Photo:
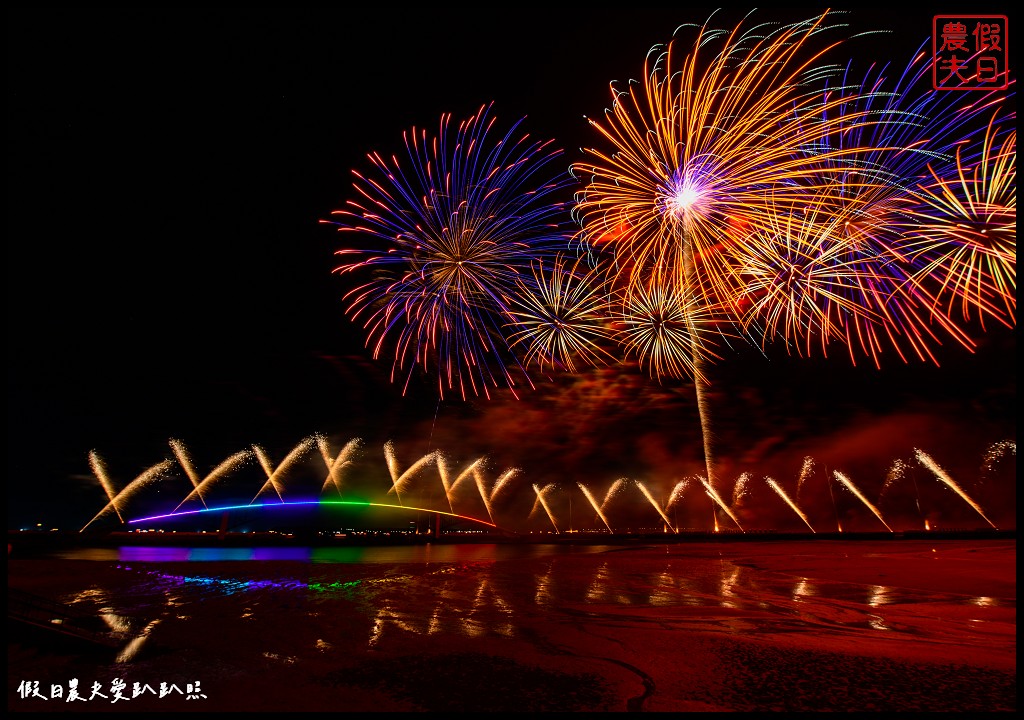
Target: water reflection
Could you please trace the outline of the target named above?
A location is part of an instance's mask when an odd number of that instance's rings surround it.
[[[117,601],[155,619],[132,639],[123,656],[134,657],[158,623],[185,623],[197,622],[213,611],[248,627],[278,630],[282,616],[309,630],[305,648],[322,655],[357,639],[369,649],[401,634],[517,638],[535,621],[563,618],[572,624],[579,615],[618,622],[656,623],[667,629],[743,633],[769,632],[783,623],[788,631],[819,633],[830,627],[841,633],[864,628],[889,634],[924,632],[898,608],[926,602],[977,608],[965,622],[1000,604],[1000,599],[931,593],[882,585],[824,581],[769,572],[725,559],[691,558],[683,554],[649,555],[641,565],[619,560],[609,547],[515,546],[481,544],[302,548],[207,548],[133,547],[111,549],[120,569],[135,576],[127,584],[118,582]],[[101,609],[114,629],[124,613],[115,607],[106,589],[92,588],[77,594],[72,602],[89,602]],[[277,653],[272,659],[290,663],[294,656]],[[104,551],[80,551],[91,560]]]

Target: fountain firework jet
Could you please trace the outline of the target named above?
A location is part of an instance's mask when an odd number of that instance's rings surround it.
[[[884,520],[880,511],[871,503],[867,499],[848,477],[839,471],[834,471],[835,478],[854,494],[878,519],[892,533],[892,529]]]
[[[493,523],[494,521],[492,508],[490,500],[491,493],[487,490],[485,481],[482,473],[478,470],[474,470],[473,475],[475,483],[488,515]]]
[[[645,497],[656,510],[668,527],[672,528],[673,532],[678,532],[662,509],[658,504],[645,485],[638,480],[635,483]]]
[[[448,463],[448,458],[439,450],[436,454],[436,464],[443,489],[445,493],[445,497],[449,505],[450,510],[454,513],[451,491],[452,485],[449,472]]]
[[[183,442],[173,438],[169,440],[169,444],[174,454],[193,486],[193,490],[198,490],[201,481],[195,469],[191,458]],[[205,499],[200,493],[198,496],[205,508],[206,504]]]
[[[816,532],[810,523],[806,515],[786,493],[776,481],[770,477],[765,477],[766,482],[789,506],[804,522],[812,532]]]
[[[454,492],[460,484],[469,479],[473,479],[478,470],[486,461],[486,456],[481,456],[465,467],[451,484],[451,490]]]
[[[112,504],[117,494],[116,490],[106,471],[103,461],[95,450],[89,452],[89,463],[94,475],[100,483],[106,494],[108,499],[108,503]],[[125,522],[115,504],[114,509],[120,521]]]
[[[325,436],[317,435],[317,443],[328,470],[328,474],[324,481],[321,492],[325,492],[332,483],[339,494],[339,498],[342,494],[341,488],[342,482],[340,471],[352,464],[352,457],[362,443],[361,438],[354,438],[346,444],[335,458],[331,458],[329,445]]]
[[[938,479],[950,488],[966,502],[994,529],[998,529],[994,523],[988,519],[980,507],[928,454],[919,449],[915,449],[915,454],[920,462],[934,473]]]
[[[82,527],[80,532],[86,529],[97,520],[113,510],[124,523],[118,504],[125,504],[143,487],[158,479],[170,470],[174,463],[169,460],[165,460],[147,469],[112,498],[86,525]]]
[[[991,445],[987,450],[984,456],[982,467],[983,473],[989,473],[993,471],[997,463],[1005,456],[1009,455],[1016,456],[1016,446],[1015,442],[1009,441],[999,441]]]
[[[243,450],[234,454],[223,461],[201,481],[175,509],[177,510],[194,497],[203,497],[202,493],[208,491],[214,482],[224,477],[232,470],[236,468],[251,458],[255,454],[249,450]]]
[[[739,502],[748,492],[748,487],[751,476],[749,472],[743,472],[737,479],[734,484],[731,506],[735,509]]]
[[[383,447],[388,468],[392,481],[392,487],[388,490],[388,494],[394,493],[402,505],[401,491],[408,483],[416,472],[423,467],[436,459],[437,452],[428,453],[412,464],[408,469],[400,473],[399,466],[393,444],[389,439]]]
[[[605,495],[600,507],[602,511],[606,509],[611,499],[621,492],[627,482],[627,478],[619,478],[611,485]]]
[[[490,497],[490,501],[493,503],[495,499],[503,489],[507,487],[512,479],[521,472],[521,468],[510,468],[497,478],[491,490]]]
[[[718,493],[706,478],[699,478],[704,487],[708,495],[733,521],[740,530],[745,532],[732,510],[729,507],[722,499]],[[717,529],[717,515],[716,517],[716,531]]]
[[[538,501],[547,514],[556,533],[560,533],[553,514],[545,498],[545,494],[555,487],[551,483],[542,489],[535,484],[532,486]]]
[[[588,501],[607,528],[610,533],[614,533],[608,521],[601,508],[587,487],[581,482],[577,482],[579,487]]]
[[[800,473],[798,478],[796,496],[798,501],[804,485],[814,472],[815,468],[814,459],[810,456],[806,456],[803,461]]]
[[[250,502],[255,502],[266,490],[271,489],[275,491],[279,498],[283,503],[283,486],[280,481],[280,476],[316,443],[316,436],[311,436],[300,441],[279,464],[275,470],[263,448],[254,445],[253,449],[259,459],[260,463],[267,475],[268,479]]]
[[[691,481],[687,478],[676,483],[671,492],[668,500],[666,504],[666,510],[672,508],[676,503],[681,501],[684,493]]]

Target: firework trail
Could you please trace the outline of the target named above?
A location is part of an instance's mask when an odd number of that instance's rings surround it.
[[[490,502],[493,503],[498,495],[509,486],[511,480],[522,472],[520,468],[509,468],[496,479],[490,493]]]
[[[751,478],[750,473],[744,471],[737,479],[734,485],[732,497],[731,506],[735,508],[739,502],[747,493],[749,489],[749,482]]]
[[[690,483],[690,479],[684,479],[675,484],[666,504],[666,510],[670,509],[675,504],[683,499],[683,496]]]
[[[839,471],[834,471],[835,478],[861,501],[891,533],[893,529],[886,523],[877,507],[870,502],[848,477]]]
[[[574,174],[587,180],[574,209],[585,243],[613,254],[614,282],[628,296],[640,296],[667,285],[680,297],[681,325],[689,336],[689,361],[682,366],[694,378],[709,486],[716,485],[709,406],[702,366],[707,357],[696,340],[705,314],[732,322],[731,314],[722,311],[738,303],[732,296],[732,267],[725,249],[759,238],[781,208],[802,207],[809,195],[829,195],[840,191],[840,184],[827,177],[828,162],[849,154],[845,149],[830,150],[823,141],[841,124],[856,124],[855,112],[840,117],[836,109],[851,100],[840,91],[832,99],[807,84],[827,76],[830,66],[819,65],[838,42],[814,51],[808,39],[826,30],[825,14],[790,25],[763,24],[726,31],[698,26],[688,51],[680,38],[649,52],[642,81],[621,90],[612,85],[613,104],[602,120],[589,121],[612,150],[585,149],[594,161],[575,165]]]
[[[183,442],[173,438],[169,440],[169,444],[174,454],[193,486],[194,490],[198,489],[201,482],[200,478],[194,467],[192,460]],[[205,508],[206,504],[205,500],[200,493],[198,496]]]
[[[116,513],[119,519],[124,522],[118,506],[126,503],[140,490],[147,485],[163,477],[174,466],[174,462],[170,460],[165,460],[147,469],[112,497],[108,503],[82,528],[80,532],[85,530],[94,522],[112,511]]]
[[[905,462],[899,458],[894,461],[886,475],[885,481],[879,495],[880,500],[885,497],[887,493],[901,481],[904,479],[909,468]]]
[[[451,490],[453,491],[466,480],[473,479],[485,465],[487,460],[486,456],[481,456],[465,467],[451,484]]]
[[[628,479],[624,478],[619,478],[612,484],[606,492],[605,496],[600,506],[600,510],[605,511],[611,500],[611,499],[620,493],[626,485]]]
[[[348,316],[362,323],[375,358],[379,358],[388,344],[395,356],[391,378],[407,389],[415,369],[436,369],[438,394],[454,393],[461,396],[490,395],[490,389],[530,382],[524,368],[511,352],[503,330],[513,321],[510,299],[526,288],[535,289],[534,262],[553,259],[570,241],[566,204],[558,198],[572,177],[553,167],[561,152],[548,143],[517,136],[519,120],[506,135],[496,139],[490,105],[453,127],[451,115],[443,115],[436,138],[414,128],[404,134],[408,160],[404,168],[396,156],[368,155],[373,172],[365,176],[356,173],[355,192],[360,197],[334,213],[339,230],[354,235],[353,240],[366,242],[366,248],[343,247],[335,253],[344,259],[334,272],[367,274],[370,278],[346,294]]]
[[[243,450],[231,455],[214,468],[185,498],[175,509],[175,512],[194,497],[204,498],[203,493],[208,491],[215,482],[243,464],[253,457],[254,453],[249,450]]]
[[[810,456],[805,456],[802,464],[800,473],[798,477],[796,494],[798,502],[802,490],[806,482],[812,475],[815,468],[815,464],[813,458]]]
[[[615,361],[615,357],[602,347],[602,343],[610,339],[608,301],[599,272],[589,264],[587,256],[577,257],[570,268],[567,258],[559,256],[547,269],[542,259],[534,264],[532,282],[528,285],[521,278],[518,282],[518,291],[511,299],[510,313],[515,321],[509,338],[512,349],[525,346],[524,360],[527,366],[536,363],[543,372],[545,365],[575,373],[580,362],[583,366],[594,366]]]
[[[549,484],[543,488],[540,488],[535,484],[532,486],[537,498],[536,502],[539,503],[546,513],[556,533],[560,533],[553,514],[546,500],[545,495],[554,488],[554,485]]]
[[[494,522],[492,507],[490,498],[492,494],[487,489],[485,480],[483,474],[478,470],[474,470],[473,474],[474,480],[480,496],[484,504],[485,508],[492,523]]]
[[[766,482],[806,524],[812,533],[816,532],[810,522],[806,515],[796,504],[776,481],[769,477],[765,477]]]
[[[448,457],[439,451],[436,454],[436,463],[439,475],[445,494],[446,500],[448,501],[450,510],[454,512],[451,490],[452,488],[448,464]]]
[[[948,474],[944,469],[940,466],[926,453],[919,449],[915,449],[915,454],[920,463],[932,471],[939,480],[951,489],[969,505],[994,529],[998,529],[994,523],[988,519],[980,507]]]
[[[745,532],[742,526],[731,509],[723,500],[714,487],[704,478],[700,478],[701,483],[703,484],[708,495],[717,506],[721,507],[724,512],[729,516],[740,530]]]
[[[342,482],[341,471],[352,464],[353,455],[359,448],[362,442],[361,438],[354,438],[346,444],[335,458],[331,458],[329,444],[324,436],[316,436],[317,444],[323,458],[328,471],[321,492],[325,492],[332,483],[340,498],[342,494],[341,488]]]
[[[411,480],[415,473],[428,464],[435,461],[437,453],[433,452],[426,454],[411,465],[404,472],[400,472],[398,463],[393,444],[389,439],[384,446],[384,451],[387,464],[392,481],[392,485],[387,494],[395,493],[401,505],[401,491]]]
[[[582,492],[610,533],[614,533],[607,519],[600,506],[590,491],[581,481],[577,483]]]
[[[253,446],[253,450],[267,475],[267,480],[254,497],[250,504],[257,499],[268,490],[273,490],[283,503],[283,487],[280,478],[288,468],[301,458],[305,453],[309,451],[316,442],[316,436],[311,436],[301,441],[295,446],[275,469],[272,464],[264,449],[259,446]]]
[[[672,528],[673,532],[677,533],[678,532],[662,509],[644,484],[639,481],[635,481],[635,483],[645,497],[656,510],[668,527]]]
[[[95,450],[89,452],[89,463],[93,473],[106,493],[108,500],[108,504],[112,506],[120,521],[125,522],[113,500],[117,495],[117,491],[107,473],[104,462]]]

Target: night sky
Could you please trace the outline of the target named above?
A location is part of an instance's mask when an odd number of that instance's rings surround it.
[[[435,130],[442,112],[463,118],[490,102],[503,129],[525,115],[524,130],[564,147],[566,164],[583,159],[579,148],[600,142],[585,120],[611,104],[608,83],[640,75],[647,50],[685,22],[702,22],[712,10],[681,5],[581,12],[498,7],[477,11],[437,10],[7,9],[8,526],[83,524],[106,500],[90,470],[88,453],[97,450],[120,485],[169,455],[168,439],[182,440],[203,470],[255,443],[279,460],[306,436],[322,432],[336,450],[353,437],[363,438],[367,462],[388,484],[381,447],[391,439],[404,465],[439,447],[461,463],[487,454],[492,475],[514,465],[522,470],[518,491],[532,498],[531,483],[583,481],[601,494],[619,476],[643,478],[660,487],[702,470],[700,432],[692,383],[654,381],[629,363],[568,376],[539,374],[518,401],[500,390],[489,399],[437,399],[429,382],[414,382],[405,397],[389,380],[390,362],[373,360],[361,333],[343,314],[346,280],[332,273],[340,236],[322,221],[352,196],[352,169],[366,170],[366,152],[402,153],[401,133],[413,125]],[[973,489],[986,448],[1016,436],[1016,332],[993,324],[978,332],[976,353],[949,344],[938,351],[941,367],[891,358],[880,371],[842,356],[811,360],[788,357],[782,348],[737,347],[709,369],[716,450],[726,485],[743,471],[793,484],[806,455],[847,473],[876,496],[889,465],[920,447]],[[849,43],[847,55],[903,63],[931,33],[932,12],[900,11],[897,17],[853,10],[847,18],[854,30],[887,29],[892,34]],[[985,500],[1015,519],[1013,487],[985,489]],[[756,17],[795,20],[813,12],[764,10]],[[788,512],[760,496],[765,515]],[[725,28],[743,14],[734,10],[720,14]]]

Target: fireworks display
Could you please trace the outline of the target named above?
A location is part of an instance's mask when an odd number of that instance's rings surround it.
[[[561,153],[551,142],[533,141],[515,127],[499,138],[488,105],[469,118],[455,123],[449,114],[442,117],[436,137],[414,127],[404,134],[408,158],[406,163],[371,152],[372,174],[357,174],[355,189],[359,196],[334,214],[339,228],[353,243],[364,242],[366,247],[343,247],[336,252],[343,261],[335,272],[369,274],[369,278],[347,294],[351,318],[364,324],[375,359],[386,351],[394,353],[394,375],[407,387],[416,367],[436,369],[438,394],[488,395],[490,387],[515,387],[529,380],[521,363],[512,354],[504,331],[512,320],[510,301],[522,286],[535,286],[534,263],[553,260],[567,245],[567,211],[559,195],[569,182],[568,172],[554,164]]]
[[[785,383],[807,382],[774,376],[766,369],[724,367],[743,350],[752,363],[813,367],[814,379],[833,360],[884,372],[892,365],[958,362],[986,345],[984,332],[1015,328],[1015,83],[974,92],[938,92],[930,80],[935,59],[925,43],[902,65],[859,54],[858,33],[846,30],[844,14],[829,11],[794,22],[755,15],[664,28],[663,43],[621,65],[604,98],[608,109],[577,123],[583,142],[571,157],[534,117],[500,123],[491,104],[443,113],[430,104],[427,119],[397,117],[394,148],[362,146],[366,138],[352,133],[344,141],[360,158],[342,197],[332,197],[335,296],[364,348],[317,348],[339,385],[323,388],[324,408],[344,393],[334,434],[387,436],[396,429],[423,442],[410,465],[400,461],[390,440],[383,447],[391,497],[401,507],[430,476],[449,511],[470,500],[490,523],[527,487],[535,514],[560,531],[571,525],[559,503],[566,493],[580,491],[605,529],[616,528],[615,505],[638,493],[667,526],[670,514],[703,505],[704,519],[742,529],[755,519],[753,505],[769,502],[811,527],[805,508],[828,490],[837,522],[848,494],[882,521],[875,497],[896,500],[914,476],[899,459],[877,494],[856,470],[810,460],[822,437],[834,446],[856,401],[820,396],[787,419]],[[309,437],[277,463],[257,444],[201,471],[185,444],[172,438],[170,461],[189,484],[180,507],[206,504],[234,472],[263,469],[254,503],[288,500],[288,476],[315,458],[320,492],[342,499],[358,481],[358,439],[336,451],[319,435]],[[124,519],[125,490],[118,492],[104,462],[93,452],[88,461],[107,498],[99,517]],[[780,467],[743,468],[751,458],[778,462],[789,449],[806,459],[793,488]],[[373,359],[403,397],[375,398]],[[475,431],[484,439],[457,462],[452,438]],[[863,409],[894,416],[911,403],[896,399]],[[129,484],[134,490],[150,484],[169,466],[163,465]],[[934,466],[930,471],[954,492],[953,475]],[[230,379],[252,395],[257,384],[239,374]],[[485,458],[495,459],[507,470],[491,479]],[[753,428],[771,426],[772,437],[752,439]],[[929,499],[913,492],[921,521]],[[513,457],[530,432],[542,437]],[[984,465],[994,475],[1005,448]],[[588,475],[607,461],[607,476]],[[424,387],[430,403],[413,405]]]

